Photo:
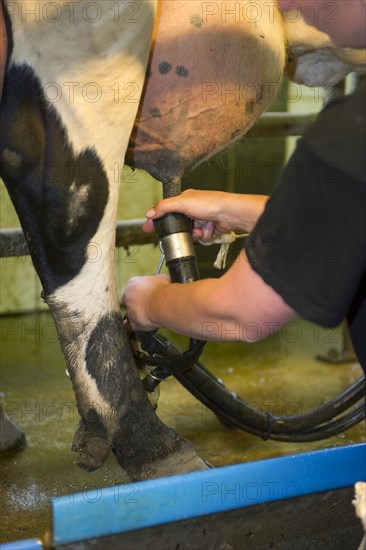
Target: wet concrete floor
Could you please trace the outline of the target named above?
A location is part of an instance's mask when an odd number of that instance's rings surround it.
[[[126,476],[111,456],[99,470],[89,474],[73,464],[74,455],[69,448],[79,420],[70,382],[65,375],[65,366],[51,317],[44,314],[2,317],[0,321],[1,335],[1,386],[3,406],[26,432],[27,446],[22,452],[0,457],[0,542],[40,536],[51,528],[51,510],[49,498],[127,482]],[[258,409],[280,415],[297,415],[332,398],[361,376],[362,372],[358,364],[329,365],[316,360],[316,354],[326,353],[332,346],[340,350],[342,343],[341,330],[324,330],[305,322],[296,320],[270,340],[255,344],[229,343],[209,344],[202,358],[203,364],[224,381],[227,386]],[[199,453],[213,464],[219,466],[290,454],[332,446],[345,445],[366,440],[363,425],[358,425],[347,432],[319,442],[294,444],[263,440],[247,433],[225,428],[212,412],[194,398],[176,380],[172,379],[161,385],[158,413],[162,420],[194,443]]]

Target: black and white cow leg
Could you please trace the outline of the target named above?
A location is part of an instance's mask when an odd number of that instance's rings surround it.
[[[12,48],[5,78],[0,114],[0,174],[6,185],[20,219],[33,261],[43,286],[43,296],[53,316],[75,393],[81,422],[73,443],[77,464],[90,471],[98,468],[113,450],[118,462],[133,479],[206,468],[206,463],[198,457],[192,445],[162,423],[156,415],[141,384],[120,315],[114,275],[114,248],[116,216],[120,183],[115,166],[122,166],[143,85],[156,1],[139,3],[139,16],[132,25],[125,17],[116,24],[110,2],[100,2],[101,15],[98,25],[92,25],[82,15],[75,12],[72,26],[66,16],[53,25],[51,34],[49,23],[41,18],[35,33],[31,18],[22,19],[20,9],[12,12]],[[57,99],[50,100],[52,89]],[[79,41],[75,49],[75,35]]]
[[[27,100],[36,103],[27,107],[32,116],[20,119],[15,132],[12,117],[8,117],[6,106],[2,111],[1,173],[19,215],[44,292],[43,296],[53,316],[76,396],[81,423],[72,447],[77,453],[76,464],[90,471],[100,467],[112,449],[119,463],[133,479],[205,468],[206,464],[197,455],[192,446],[158,419],[141,384],[119,311],[119,305],[115,287],[113,258],[118,184],[109,181],[97,154],[87,149],[75,155],[67,139],[67,133],[49,104],[45,108],[37,102],[42,93],[29,68],[13,67],[10,75],[16,84],[11,90],[6,89],[12,99],[11,112],[23,110],[23,98],[17,98],[16,89],[36,89],[34,94],[28,93]],[[41,154],[32,148],[28,135],[36,145],[39,131],[46,150]],[[34,154],[36,162],[41,163],[44,155],[49,156],[50,164],[37,169],[27,148]],[[65,168],[74,178],[70,181],[64,172]],[[63,175],[61,181],[55,177],[58,173]]]

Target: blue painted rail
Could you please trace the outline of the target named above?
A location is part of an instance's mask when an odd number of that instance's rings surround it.
[[[277,500],[285,499],[349,486],[360,480],[366,480],[366,443],[246,463],[199,472],[94,490],[62,497],[53,503],[53,544],[60,545],[100,537],[215,513]]]
[[[336,489],[353,485],[357,481],[366,480],[366,443],[339,447],[246,463],[182,475],[92,490],[60,497],[53,501],[53,542],[55,546],[101,537],[219,512]],[[41,542],[33,539],[0,545],[0,550],[41,550]]]
[[[28,539],[26,540],[18,541],[2,544],[0,544],[0,550],[40,550],[44,547],[43,546],[40,540],[36,539]]]

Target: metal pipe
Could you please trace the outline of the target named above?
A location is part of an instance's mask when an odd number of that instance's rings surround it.
[[[116,227],[116,247],[122,247],[127,248],[132,245],[157,244],[158,241],[156,233],[146,233],[142,230],[142,226],[146,219],[132,219],[128,220],[118,221]],[[0,229],[0,258],[22,256],[29,255],[29,249],[25,239],[21,228]]]
[[[257,120],[253,127],[243,139],[253,138],[274,137],[283,137],[298,136],[303,134],[307,126],[315,120],[318,114],[314,113],[298,114],[286,112],[268,112],[261,115]]]
[[[268,112],[261,115],[253,127],[244,139],[262,137],[280,137],[301,135],[304,131],[307,125],[315,119],[317,115],[312,113],[300,114],[296,114],[284,112]],[[142,227],[145,220],[139,219],[118,221],[116,228],[116,247],[123,247],[127,248],[132,245],[157,244],[157,237],[155,233],[147,234],[143,232]],[[13,229],[4,229],[0,230],[0,258],[22,256],[29,255],[29,250],[21,229],[19,228]],[[164,196],[173,196],[179,192],[177,182],[171,182],[164,186]]]

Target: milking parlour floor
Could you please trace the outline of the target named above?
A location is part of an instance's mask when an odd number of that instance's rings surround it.
[[[0,505],[0,542],[4,542],[40,536],[51,528],[51,508],[48,499],[93,489],[112,486],[127,481],[127,477],[117,464],[112,455],[97,472],[87,473],[73,464],[74,454],[69,450],[78,421],[78,417],[70,381],[65,374],[65,366],[51,317],[45,313],[37,315],[1,317],[1,401],[5,409],[26,433],[27,445],[23,451],[0,457],[1,500]],[[331,346],[340,349],[342,344],[341,331],[324,330],[303,321],[297,320],[273,338],[256,344],[229,343],[209,344],[202,358],[202,363],[228,386],[256,408],[278,415],[297,415],[326,401],[347,387],[363,373],[357,363],[333,365],[316,361],[316,355],[326,353]],[[178,431],[195,445],[200,455],[216,466],[220,466],[365,441],[364,427],[360,424],[345,433],[322,441],[311,443],[292,444],[263,440],[247,433],[224,427],[212,412],[194,398],[173,378],[161,385],[158,414],[164,422]],[[172,338],[183,346],[185,341]]]

